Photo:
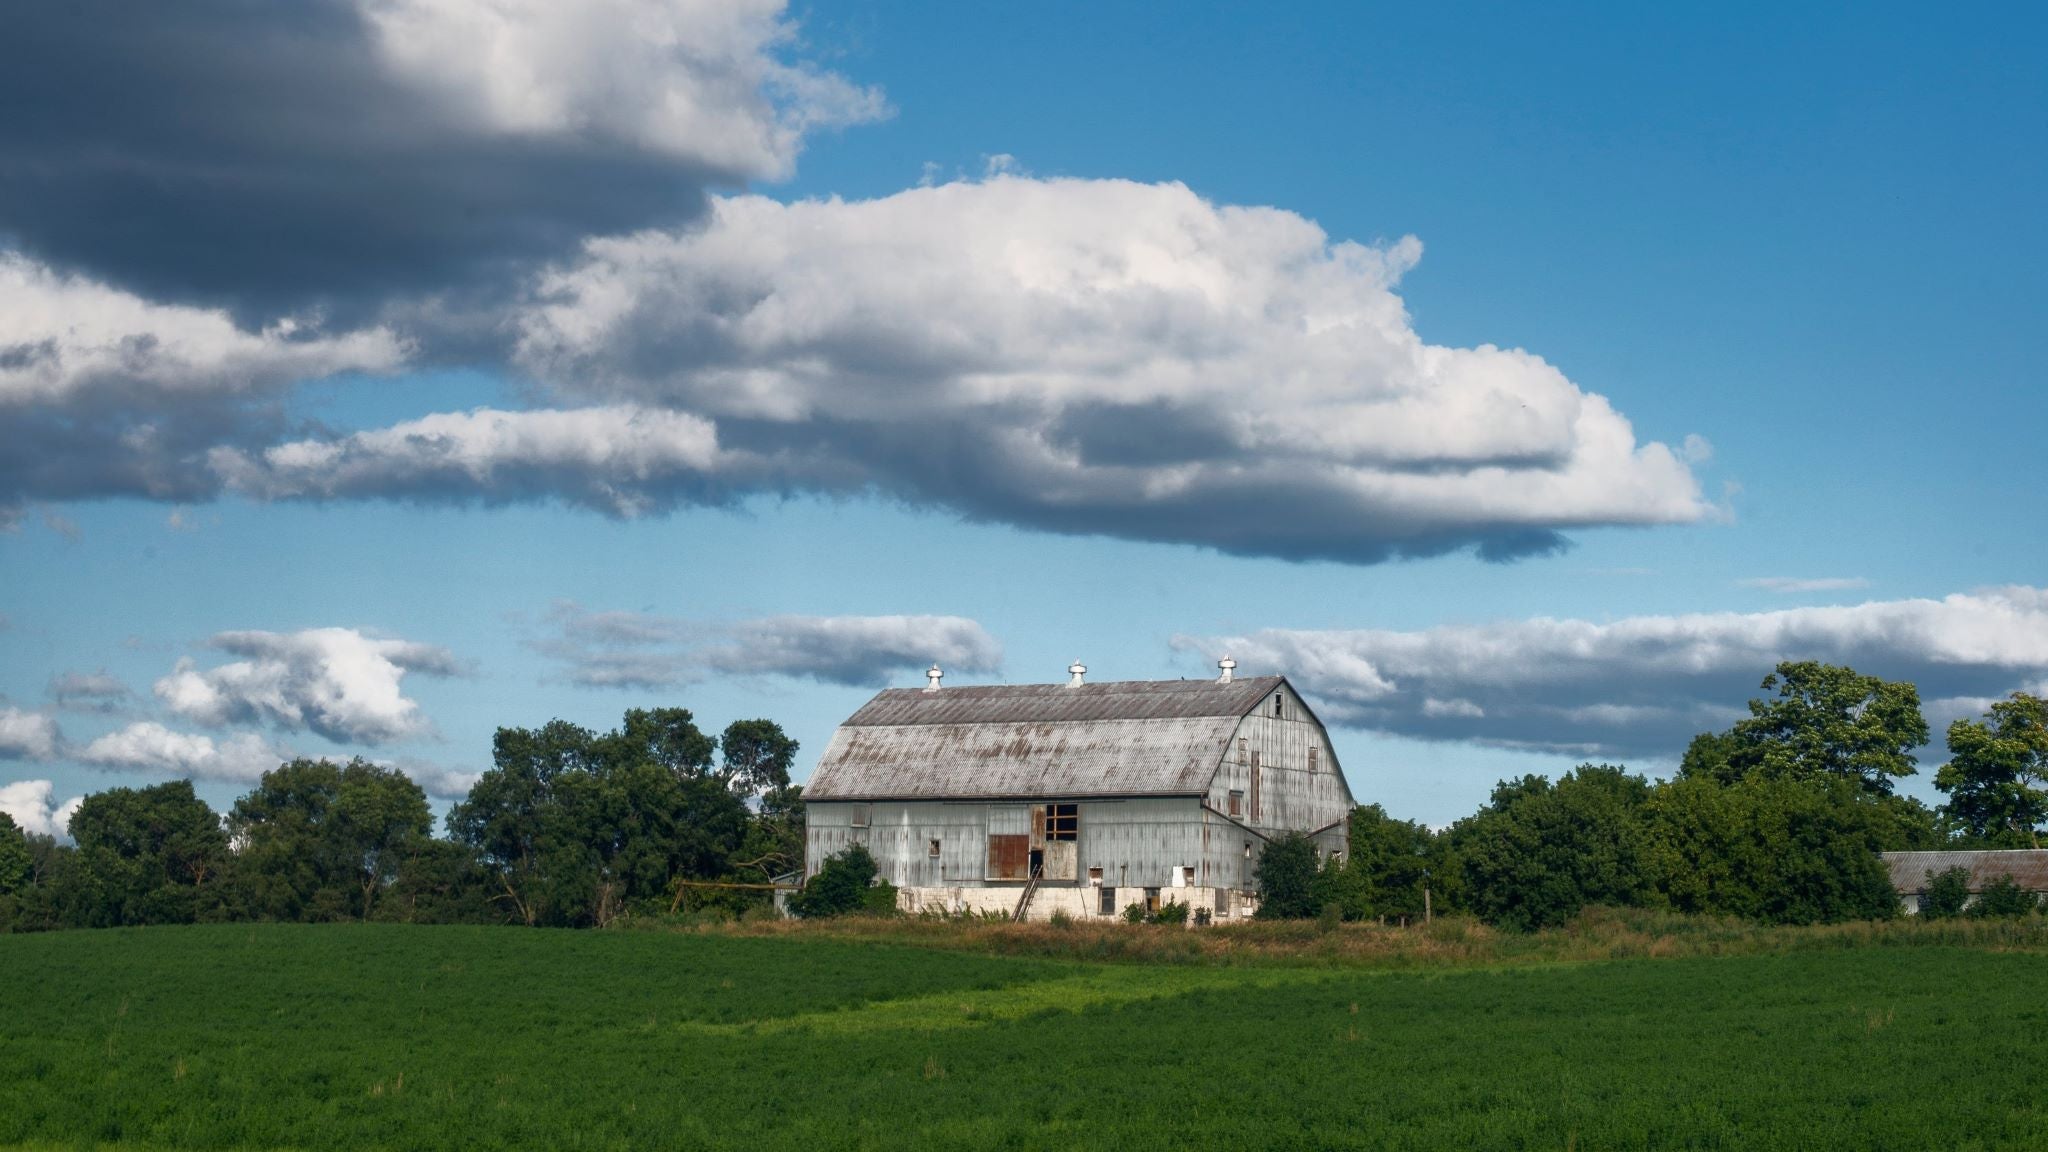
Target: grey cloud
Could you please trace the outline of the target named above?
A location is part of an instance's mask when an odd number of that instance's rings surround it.
[[[1550,618],[1408,632],[1270,630],[1237,637],[1178,638],[1177,646],[1237,658],[1245,672],[1282,671],[1319,702],[1326,718],[1338,724],[1408,736],[1588,756],[1675,758],[1695,733],[1724,727],[1742,714],[1764,676],[1781,660],[1815,659],[1852,666],[1866,673],[1916,682],[1933,722],[1976,712],[1986,701],[2016,689],[2038,690],[2048,670],[2048,589],[2008,587],[1945,597],[1763,612],[1633,617],[1606,623]]]
[[[126,684],[103,669],[92,673],[68,672],[52,677],[46,692],[57,708],[68,711],[101,714],[119,713],[129,705],[133,696]]]
[[[549,613],[550,635],[534,641],[534,648],[564,665],[569,681],[587,687],[657,689],[700,681],[711,675],[776,675],[850,686],[877,686],[934,660],[948,670],[972,674],[995,672],[1003,659],[1000,645],[974,620],[951,616],[780,616],[729,623],[709,623],[643,613],[589,611],[565,602]]]
[[[774,56],[785,31],[778,4],[746,3],[689,9],[628,0],[488,15],[467,0],[193,0],[168,5],[80,0],[18,7],[0,48],[0,230],[27,252],[158,299],[228,305],[253,318],[320,304],[363,315],[392,299],[470,293],[493,298],[536,262],[567,253],[585,236],[689,221],[704,211],[704,187],[783,173],[809,124],[879,115],[879,97]],[[631,36],[666,23],[690,51]]]

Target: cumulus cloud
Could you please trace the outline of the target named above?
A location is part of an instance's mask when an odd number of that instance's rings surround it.
[[[209,497],[220,483],[205,461],[208,450],[226,443],[271,441],[284,424],[278,399],[295,382],[347,372],[388,372],[400,366],[408,354],[402,341],[384,326],[333,334],[288,318],[254,330],[239,325],[223,310],[159,304],[77,275],[62,274],[17,254],[0,252],[0,446],[0,507],[33,499],[72,499],[128,494],[166,499]]]
[[[953,616],[781,616],[718,624],[634,612],[592,612],[572,603],[558,604],[549,616],[551,633],[532,646],[563,664],[570,682],[589,687],[661,688],[699,681],[712,674],[789,676],[851,686],[879,686],[904,672],[935,661],[950,672],[987,673],[1000,669],[1001,645],[974,620]]]
[[[1819,659],[1918,684],[1932,720],[1978,711],[1986,700],[2036,684],[2048,669],[2048,588],[2005,587],[1933,599],[1909,599],[1763,612],[1631,617],[1611,622],[1545,618],[1413,631],[1264,631],[1237,637],[1179,638],[1179,647],[1235,656],[1246,671],[1283,671],[1316,700],[1327,721],[1409,736],[1591,756],[1676,757],[1697,732],[1722,728],[1740,716],[1764,676],[1781,660]]]
[[[1538,357],[1518,350],[1432,346],[1415,334],[1395,286],[1421,252],[1412,238],[1379,248],[1332,241],[1312,222],[1282,209],[1215,206],[1180,185],[995,176],[857,202],[720,198],[704,227],[591,240],[582,259],[545,277],[537,304],[520,315],[517,365],[563,394],[597,399],[596,407],[523,414],[582,450],[553,453],[541,475],[558,495],[619,513],[763,490],[871,491],[977,518],[1058,531],[1199,544],[1238,553],[1365,562],[1471,546],[1493,559],[1556,549],[1575,526],[1691,522],[1708,512],[1687,462],[1663,443],[1638,443],[1626,418]],[[220,460],[231,484],[252,494],[521,499],[536,490],[530,451],[497,433],[509,414],[471,413],[425,429],[416,424]],[[609,429],[648,439],[654,411],[687,414],[689,422],[659,437],[686,449],[607,454],[592,439]]]
[[[229,0],[137,5],[110,0],[30,5],[11,15],[0,58],[0,229],[37,256],[162,299],[293,309],[320,302],[345,307],[493,288],[592,234],[683,223],[702,213],[704,188],[786,175],[809,129],[883,115],[881,96],[803,61],[780,0],[323,0],[255,5]]]
[[[126,707],[133,695],[123,682],[102,669],[93,673],[69,672],[51,677],[47,693],[57,708],[67,711],[106,714],[115,713]]]
[[[55,837],[61,839],[68,838],[68,822],[83,800],[82,796],[57,802],[54,783],[49,780],[21,780],[0,785],[0,810],[12,818],[17,826],[29,834]]]
[[[1869,586],[1869,580],[1859,577],[1833,577],[1811,578],[1777,577],[1758,577],[1738,581],[1739,586],[1781,593],[1802,593],[1864,589]]]
[[[0,759],[42,761],[55,758],[64,741],[54,719],[44,714],[8,705],[0,705]]]
[[[309,730],[337,742],[374,745],[425,733],[430,727],[417,702],[403,694],[401,681],[409,671],[434,676],[457,676],[462,668],[444,648],[397,639],[375,638],[350,628],[320,628],[291,633],[255,631],[224,632],[211,638],[209,646],[243,659],[203,670],[188,658],[153,686],[156,695],[174,714],[208,726],[266,723],[285,730]]]
[[[140,721],[92,740],[76,755],[80,761],[104,769],[246,783],[258,780],[263,773],[277,767],[289,757],[253,733],[237,733],[218,740],[203,734],[177,732],[153,721]]]

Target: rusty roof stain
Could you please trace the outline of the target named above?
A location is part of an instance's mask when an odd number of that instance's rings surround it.
[[[983,799],[1064,796],[1190,795],[1204,792],[1240,720],[1283,684],[1281,676],[1215,681],[1132,681],[1075,685],[1044,684],[884,690],[839,727],[805,790],[806,799]]]
[[[2009,876],[2022,888],[2031,891],[2048,891],[2048,850],[1927,851],[1882,853],[1894,888],[1903,893],[1917,893],[1926,890],[1928,872],[1939,874],[1951,868],[1960,867],[1969,870],[1969,891],[1980,892],[2002,877]]]

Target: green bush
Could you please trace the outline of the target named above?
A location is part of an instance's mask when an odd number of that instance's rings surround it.
[[[1962,867],[1953,867],[1938,874],[1930,870],[1926,873],[1927,887],[1919,902],[1919,915],[1928,920],[1953,918],[1961,914],[1969,898],[1968,881],[1969,871]]]
[[[1966,914],[1977,918],[2022,917],[2037,910],[2041,903],[2035,894],[2021,888],[2010,875],[2001,877],[1986,887],[1969,906]]]
[[[1135,924],[1144,923],[1147,919],[1147,910],[1143,903],[1134,903],[1127,906],[1122,913],[1122,918],[1126,923]]]
[[[824,861],[819,870],[788,903],[793,913],[802,918],[824,918],[846,915],[869,908],[870,894],[879,890],[872,885],[877,872],[876,863],[864,845],[855,844]],[[894,909],[895,888],[884,885],[888,893],[889,908]]]
[[[1269,842],[1262,851],[1255,874],[1261,903],[1255,915],[1259,919],[1307,919],[1317,914],[1316,890],[1319,873],[1314,842],[1300,832],[1289,832]]]
[[[1160,924],[1177,925],[1185,925],[1189,915],[1189,905],[1176,900],[1169,899],[1162,903],[1157,912],[1147,917],[1148,922]]]

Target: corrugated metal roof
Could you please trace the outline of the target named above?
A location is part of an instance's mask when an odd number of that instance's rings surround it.
[[[1981,891],[2000,878],[2009,875],[2021,888],[2031,891],[2048,891],[2048,850],[1985,850],[1981,851],[1945,851],[1887,852],[1882,854],[1895,889],[1902,892],[1922,892],[1927,887],[1927,872],[1939,874],[1951,868],[1962,867],[1970,871],[1969,887],[1972,892]]]
[[[936,724],[1049,723],[1090,720],[1140,720],[1203,717],[1242,717],[1282,684],[1281,676],[1237,678],[1227,683],[1211,680],[1126,681],[1082,684],[981,685],[943,688],[936,691],[912,688],[883,690],[845,722],[845,726],[895,726]]]
[[[884,690],[837,730],[805,790],[806,799],[978,799],[1199,794],[1206,788],[1240,719],[1282,684],[1281,677],[1253,677],[1229,681],[1132,681],[1080,685],[1016,685]]]

